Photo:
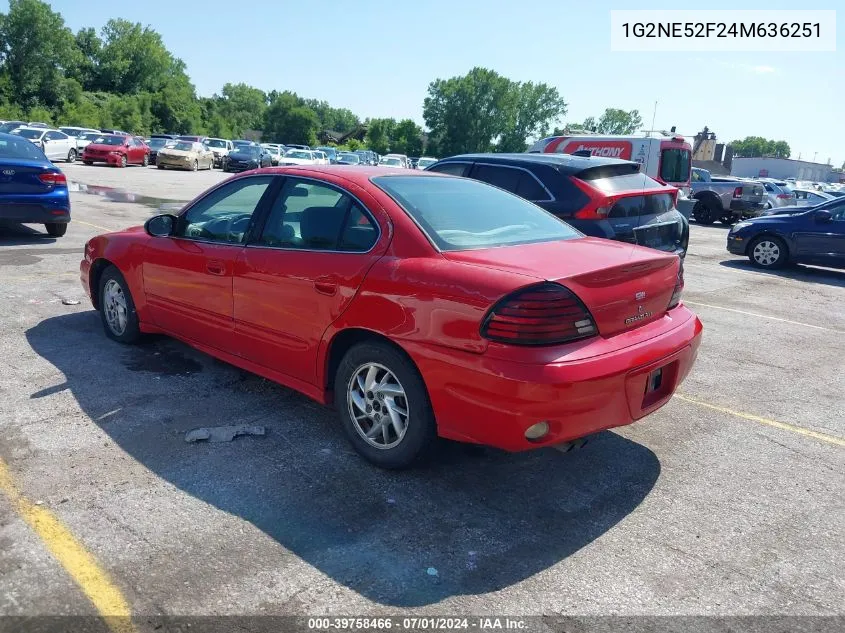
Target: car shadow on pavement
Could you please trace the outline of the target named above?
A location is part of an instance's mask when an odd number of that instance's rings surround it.
[[[43,229],[43,225],[39,225],[42,229],[40,231],[27,225],[14,222],[0,220],[0,247],[4,246],[27,245],[35,243],[48,243],[57,242],[56,238],[49,236]]]
[[[845,272],[837,270],[798,264],[775,270],[767,270],[755,266],[747,259],[733,259],[721,261],[720,265],[731,269],[750,271],[800,281],[823,284],[838,287],[845,287]]]
[[[444,442],[436,457],[426,465],[404,472],[379,471],[352,452],[337,424],[334,412],[286,389],[160,336],[133,348],[106,339],[97,312],[87,311],[47,319],[25,332],[32,349],[64,374],[65,384],[88,417],[123,450],[163,480],[194,497],[255,526],[315,569],[372,601],[395,608],[431,605],[449,597],[503,590],[557,564],[606,533],[635,510],[653,488],[661,465],[652,450],[609,431],[598,435],[581,450],[565,454],[551,448],[516,455]],[[222,530],[214,541],[190,543],[191,557],[170,564],[199,568],[223,557],[235,576],[257,570],[244,571],[244,548],[264,548],[252,555],[275,570],[287,560],[274,545]],[[242,423],[266,425],[265,437],[242,437],[228,443],[186,444],[183,434],[194,427]],[[133,508],[122,508],[124,522],[133,523],[132,512],[144,512],[134,530],[156,523],[148,514],[153,495]],[[38,390],[32,397],[47,397],[58,388]],[[155,532],[143,538],[155,543]],[[206,546],[209,556],[196,556]]]

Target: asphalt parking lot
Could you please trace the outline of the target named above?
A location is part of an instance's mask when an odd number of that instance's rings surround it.
[[[684,299],[703,319],[706,335],[694,370],[671,403],[640,423],[600,435],[579,451],[508,454],[445,443],[434,462],[411,472],[380,472],[352,453],[330,412],[299,395],[161,337],[132,348],[109,342],[78,281],[78,266],[85,240],[100,232],[142,223],[161,205],[189,199],[226,176],[219,171],[184,173],[136,167],[122,170],[62,164],[75,186],[72,222],[65,238],[48,238],[40,227],[0,225],[0,334],[4,343],[0,392],[0,615],[94,615],[103,603],[141,615],[301,614],[722,615],[841,615],[845,588],[845,363],[845,272],[805,267],[767,274],[725,251],[725,226],[692,226]],[[242,423],[265,425],[268,435],[215,444],[186,444],[183,434],[194,427]],[[63,540],[73,539],[82,552],[69,567],[58,562]],[[51,531],[33,528],[39,517],[62,526]]]

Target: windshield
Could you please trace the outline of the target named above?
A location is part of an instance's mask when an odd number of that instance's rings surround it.
[[[102,133],[96,132],[88,132],[78,135],[78,140],[92,140],[102,135]]]
[[[123,136],[115,135],[99,135],[92,139],[92,143],[97,144],[116,146],[122,146],[126,141],[127,137]]]
[[[151,138],[147,143],[151,148],[156,149],[163,147],[171,140],[163,138]]]
[[[690,152],[685,149],[666,149],[661,152],[660,177],[664,182],[679,183],[687,183],[690,179]]]
[[[45,132],[45,130],[24,129],[20,129],[15,130],[14,133],[28,139],[33,139],[40,138]]]
[[[299,159],[307,159],[305,160],[313,159],[311,153],[306,151],[300,150],[290,150],[285,153],[285,157]]]
[[[420,158],[417,164],[419,168],[424,168],[437,162],[436,159],[430,158]]]
[[[178,141],[171,144],[167,146],[167,149],[171,149],[181,151],[192,151],[194,148],[192,142],[182,141]]]
[[[212,148],[226,148],[227,144],[225,140],[217,139],[208,139],[205,144]]]
[[[199,141],[199,137],[191,135],[182,135],[184,136],[180,136],[176,137],[176,140],[191,141]]]
[[[360,158],[356,154],[348,153],[339,153],[337,158],[341,161],[348,162],[356,164],[360,162]]]
[[[26,140],[4,138],[0,140],[0,158],[7,158],[37,160],[42,161],[47,159],[43,153],[30,142]]]
[[[437,176],[380,176],[371,181],[391,196],[422,228],[440,250],[449,251],[496,247],[571,239],[582,236],[579,232],[534,204],[508,192],[475,180]]]
[[[396,158],[387,158],[385,157],[380,160],[379,164],[384,165],[401,167],[402,163],[400,159]]]
[[[242,146],[236,148],[236,153],[248,155],[252,157],[256,157],[259,156],[260,152],[259,148],[255,146],[250,146],[246,145]]]
[[[82,131],[77,128],[65,127],[59,128],[61,131],[69,136],[77,137],[81,132]]]

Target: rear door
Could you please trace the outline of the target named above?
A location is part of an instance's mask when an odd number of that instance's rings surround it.
[[[47,131],[43,137],[44,143],[44,149],[45,153],[50,160],[60,160],[67,158],[67,150],[66,135],[60,132],[54,131]]]

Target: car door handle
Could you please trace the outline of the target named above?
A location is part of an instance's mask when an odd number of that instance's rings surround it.
[[[337,291],[338,287],[337,278],[331,275],[320,277],[314,281],[314,287],[317,292],[328,295],[334,295]]]
[[[206,262],[206,269],[208,273],[216,275],[224,275],[226,271],[225,263],[221,260],[210,260]]]

